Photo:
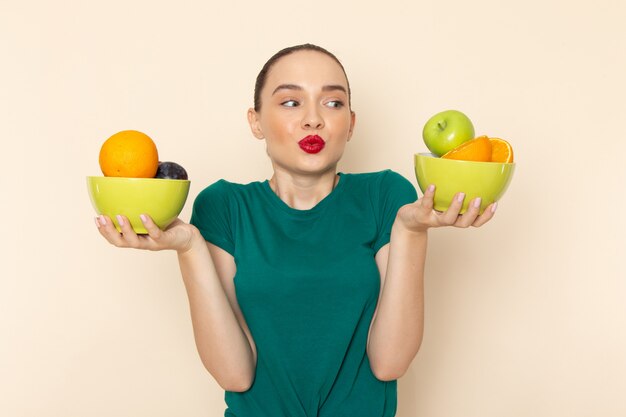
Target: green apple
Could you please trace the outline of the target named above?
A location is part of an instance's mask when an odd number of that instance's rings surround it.
[[[474,127],[470,119],[462,112],[455,110],[447,110],[436,114],[429,119],[424,126],[422,134],[425,143],[428,149],[436,156],[441,156],[466,141],[473,139],[475,134]]]

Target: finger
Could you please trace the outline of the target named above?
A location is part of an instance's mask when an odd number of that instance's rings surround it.
[[[494,217],[497,206],[497,202],[495,202],[486,207],[486,208],[482,214],[476,218],[472,226],[479,227],[481,226],[490,220]]]
[[[129,247],[138,248],[139,246],[139,239],[136,233],[133,229],[131,224],[127,217],[119,214],[115,216],[120,227],[122,236],[126,244],[125,246]]]
[[[146,214],[140,214],[140,218],[150,238],[157,241],[162,237],[163,232],[156,224],[150,216]]]
[[[425,210],[431,211],[433,210],[434,202],[435,185],[431,183],[426,189],[422,198],[421,205]]]
[[[447,225],[451,225],[455,224],[459,216],[463,203],[465,197],[465,193],[459,192],[454,197],[450,205],[446,211],[441,215],[441,219],[443,223]]]
[[[100,226],[98,227],[100,233],[107,241],[115,246],[121,247],[124,246],[124,240],[121,235],[117,230],[114,225],[111,219],[107,216],[103,215],[98,215],[97,220]]]
[[[472,200],[468,206],[467,211],[463,215],[459,216],[455,224],[456,227],[466,228],[472,226],[475,221],[479,215],[479,213],[481,202],[481,198],[477,197]]]

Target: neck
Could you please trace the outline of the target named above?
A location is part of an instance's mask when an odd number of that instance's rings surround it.
[[[321,175],[311,176],[298,176],[276,171],[269,182],[271,188],[278,197],[290,207],[299,210],[307,210],[313,208],[333,191],[340,177],[333,170]]]

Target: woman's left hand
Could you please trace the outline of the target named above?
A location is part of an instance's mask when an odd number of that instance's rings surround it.
[[[432,227],[450,226],[464,228],[472,226],[477,227],[481,226],[490,220],[494,215],[497,203],[495,202],[486,207],[483,213],[479,214],[480,202],[480,198],[476,198],[470,201],[467,211],[461,215],[460,211],[462,207],[465,196],[463,193],[457,193],[450,207],[444,212],[438,212],[433,209],[434,202],[435,186],[431,184],[425,192],[423,197],[415,202],[404,206],[399,209],[396,221],[398,222],[408,230],[416,232],[423,232]]]

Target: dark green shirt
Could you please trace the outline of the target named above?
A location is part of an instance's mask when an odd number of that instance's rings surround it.
[[[393,171],[360,174],[341,174],[338,184],[330,194],[310,210],[297,210],[289,207],[272,191],[267,181],[242,185],[221,180],[204,189],[194,202],[191,223],[198,227],[205,239],[233,255],[237,269],[234,280],[237,299],[256,344],[258,357],[254,382],[248,391],[240,393],[226,391],[227,417],[389,417],[395,415],[397,399],[396,381],[382,382],[373,375],[366,352],[368,332],[380,291],[380,275],[375,262],[375,253],[390,240],[390,230],[399,207],[417,199],[415,189],[409,181]]]

